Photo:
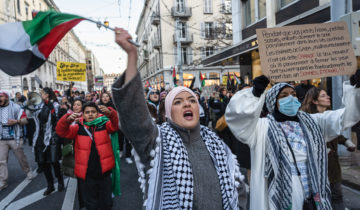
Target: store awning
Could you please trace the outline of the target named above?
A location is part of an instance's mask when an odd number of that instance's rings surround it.
[[[214,65],[220,62],[225,60],[242,54],[258,48],[258,42],[257,44],[256,34],[248,39],[240,43],[230,47],[222,51],[211,56],[205,58],[201,63],[206,67]]]

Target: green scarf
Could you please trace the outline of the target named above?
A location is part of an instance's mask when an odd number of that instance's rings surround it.
[[[115,196],[117,196],[121,194],[120,189],[120,156],[119,152],[118,133],[116,132],[110,135],[115,161],[115,166],[112,170],[112,191]],[[101,126],[105,124],[109,121],[109,118],[105,116],[101,116],[90,122],[84,122],[85,125],[90,126],[97,126],[97,127]]]

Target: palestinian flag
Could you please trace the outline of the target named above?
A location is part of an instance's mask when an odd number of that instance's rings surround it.
[[[239,79],[235,74],[234,72],[233,75],[234,76],[237,83],[237,85],[242,84],[242,83]]]
[[[52,51],[65,34],[85,18],[76,15],[60,13],[55,11],[46,11],[44,12],[38,12],[33,20],[29,21],[10,23],[0,25],[0,69],[11,76],[25,75],[31,73],[43,64],[49,56]]]
[[[174,87],[177,87],[177,83],[176,74],[175,65],[173,68],[173,73],[172,73],[174,85]]]
[[[201,86],[200,89],[205,86],[205,79],[200,71],[200,82]]]

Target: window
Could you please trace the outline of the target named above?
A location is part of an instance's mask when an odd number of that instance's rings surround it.
[[[178,26],[180,30],[180,38],[186,38],[187,26],[185,22],[180,22],[179,21]]]
[[[225,35],[224,33],[225,37],[223,38],[232,39],[232,23],[226,23],[224,24],[225,26]]]
[[[28,19],[29,15],[29,5],[26,1],[25,4],[25,11],[26,19]]]
[[[35,86],[35,78],[33,77],[31,77],[31,90],[34,91],[35,91],[36,87]]]
[[[266,0],[247,0],[245,4],[245,21],[246,25],[249,25],[256,22],[260,20],[266,16]]]
[[[214,54],[214,47],[212,46],[210,47],[206,47],[205,50],[205,55],[206,57],[211,55]]]
[[[10,11],[10,0],[5,0],[5,7],[8,14]]]
[[[185,8],[185,2],[184,1],[186,0],[176,0],[176,8],[177,12],[184,12]]]
[[[231,0],[223,0],[221,11],[223,13],[227,14],[231,14],[232,12],[232,5]]]
[[[212,0],[204,0],[204,13],[212,13]]]
[[[298,1],[296,0],[280,0],[280,8],[284,7],[293,2]]]
[[[181,63],[187,65],[188,65],[192,64],[193,60],[192,62],[192,49],[189,47],[182,47],[181,50],[181,60],[182,58]]]
[[[17,10],[19,14],[21,14],[20,1],[21,0],[17,0]]]
[[[187,64],[188,63],[187,60],[188,60],[187,57],[187,48],[186,47],[182,47],[181,50],[181,51],[182,64]]]
[[[209,56],[215,53],[215,49],[214,46],[209,46],[205,47],[202,47],[201,50],[201,58],[204,59],[204,58]]]
[[[214,23],[212,22],[205,22],[205,38],[209,38],[210,39],[214,38],[215,33],[214,28]]]

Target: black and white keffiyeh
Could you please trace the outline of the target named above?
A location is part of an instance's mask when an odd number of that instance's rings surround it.
[[[279,123],[275,119],[273,115],[269,114],[267,117],[269,122],[268,139],[266,147],[265,162],[265,176],[268,182],[268,187],[269,199],[277,209],[292,209],[292,192],[291,155],[289,147],[287,146],[286,139]],[[308,169],[312,195],[317,205],[317,209],[331,209],[330,198],[330,190],[327,175],[327,155],[325,141],[320,127],[312,118],[309,114],[299,111],[297,115],[299,122],[304,133],[305,139],[307,145],[307,155],[308,159],[307,164]],[[266,104],[269,111],[272,112],[275,110],[276,100],[280,90],[286,86],[293,87],[286,83],[279,83],[270,89],[266,96]]]
[[[9,119],[11,119],[20,120],[23,110],[19,105],[11,101],[9,101],[9,105],[5,107],[2,107],[0,111],[0,140],[1,138],[2,131],[3,127],[2,124],[4,124],[6,125]],[[14,127],[15,140],[18,146],[20,143],[20,139],[22,136],[22,132],[21,127],[19,124],[15,124]]]
[[[289,87],[294,88],[294,87],[287,83],[278,83],[272,87],[266,94],[266,99],[265,99],[267,110],[268,108],[269,113],[273,113],[274,112],[276,103],[277,97],[280,91],[285,87]]]
[[[148,171],[149,177],[147,193],[144,204],[146,209],[192,209],[193,205],[193,192],[194,184],[191,166],[186,149],[179,134],[171,127],[169,123],[165,123],[159,128],[160,134],[157,140],[157,146],[150,156],[154,157],[150,164],[152,168]],[[219,179],[223,204],[223,209],[238,209],[238,194],[237,190],[243,178],[239,170],[236,159],[230,150],[216,134],[207,127],[201,126],[200,132],[216,169]],[[143,166],[138,167],[140,178],[139,180],[145,192],[144,173],[142,172]],[[134,157],[138,164],[140,158]]]

